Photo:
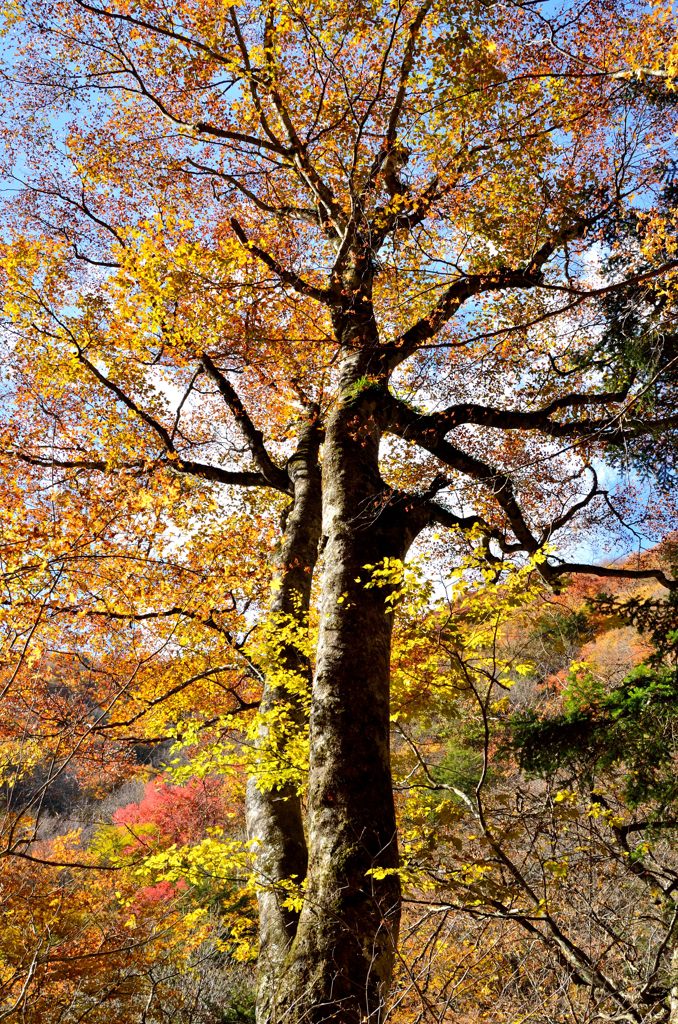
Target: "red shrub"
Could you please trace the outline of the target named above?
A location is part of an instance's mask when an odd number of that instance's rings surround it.
[[[209,779],[193,779],[183,786],[173,786],[160,780],[147,784],[143,798],[139,803],[132,803],[116,811],[112,817],[115,824],[128,826],[133,830],[135,826],[154,825],[162,839],[181,845],[203,839],[207,829],[224,825],[226,805],[220,780]]]

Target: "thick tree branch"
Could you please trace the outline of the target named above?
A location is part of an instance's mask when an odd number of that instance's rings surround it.
[[[382,147],[374,162],[367,180],[367,188],[371,187],[388,159],[397,140],[397,130],[407,93],[407,87],[414,62],[415,51],[419,33],[423,23],[433,4],[433,0],[425,0],[417,12],[409,27],[407,35],[407,41],[400,69],[397,92],[389,116],[386,130]]]
[[[630,579],[655,579],[670,591],[678,590],[678,580],[671,579],[664,571],[658,568],[638,569],[634,570],[621,567],[603,566],[563,561],[556,565],[549,563],[548,568],[550,577],[566,575],[590,575],[605,578]]]
[[[406,96],[407,86],[414,62],[415,50],[420,30],[426,17],[433,6],[434,0],[425,0],[417,12],[409,27],[407,42],[400,70],[398,89],[394,103],[390,113],[384,141],[384,151],[387,156],[397,137],[397,131]]]
[[[473,274],[458,279],[446,288],[437,302],[428,313],[391,344],[387,347],[386,361],[389,368],[394,368],[411,355],[424,343],[434,337],[468,299],[485,292],[505,290],[511,288],[534,288],[542,282],[542,274],[538,271],[513,270],[515,271],[501,271],[489,274]]]
[[[445,465],[479,481],[489,490],[506,516],[517,540],[525,551],[533,553],[539,548],[539,542],[529,527],[515,497],[512,483],[509,477],[489,464],[465,452],[447,441],[435,430],[412,432],[409,425],[416,423],[417,414],[412,412],[402,403],[397,403],[404,411],[400,418],[393,416],[387,428],[393,433],[407,440],[415,440]]]
[[[136,723],[146,715],[154,708],[182,692],[195,683],[214,677],[233,670],[231,666],[219,666],[196,674],[182,681],[159,696],[152,699],[143,700],[145,706],[137,712],[124,720],[118,721],[107,721],[97,725],[94,731],[100,732],[126,728]],[[231,695],[237,703],[233,711],[240,713],[258,708],[260,701],[250,702],[244,700],[233,687],[219,687]]]
[[[85,355],[81,348],[76,345],[78,359],[97,380],[156,434],[168,454],[168,466],[177,472],[194,475],[220,483],[245,486],[270,486],[283,491],[289,491],[289,482],[286,473],[275,466],[263,449],[265,458],[262,462],[268,471],[257,473],[225,470],[221,468],[183,458],[177,451],[170,431],[154,417],[144,410],[118,385],[105,376]],[[137,471],[145,471],[148,467],[148,461],[134,461],[124,466],[112,466],[104,460],[42,458],[22,453],[11,453],[22,462],[38,466],[65,468],[90,469],[102,472],[109,472],[113,469],[130,468]],[[236,412],[239,424],[243,428],[243,421]],[[240,404],[241,416],[247,416]],[[247,417],[251,429],[256,433]]]
[[[225,64],[229,63],[228,55],[223,54],[201,41],[176,30],[163,27],[131,14],[99,7],[84,0],[74,0],[78,7],[98,17],[108,20],[122,22],[132,26],[137,29],[143,29],[154,34],[185,44],[189,48],[194,48],[205,54],[220,63]]]
[[[446,528],[459,529],[467,532],[476,529],[480,530],[485,540],[485,551],[488,561],[499,561],[489,549],[488,544],[489,540],[494,540],[502,552],[506,554],[516,553],[522,549],[522,545],[508,542],[505,535],[498,528],[493,526],[483,517],[478,515],[458,516],[438,502],[430,500],[426,506],[430,517],[429,524],[434,523]]]
[[[307,282],[296,273],[284,267],[273,257],[255,243],[249,240],[246,233],[236,218],[231,216],[230,222],[234,232],[241,244],[245,247],[271,270],[275,273],[282,283],[292,288],[300,294],[312,298],[321,303],[330,304],[337,301],[333,291],[323,288],[319,288]]]
[[[407,195],[407,202],[397,204],[394,210],[388,204],[380,207],[375,211],[370,227],[370,236],[373,240],[372,244],[375,249],[379,248],[390,233],[398,229],[404,229],[411,230],[423,222],[426,218],[435,201],[439,199],[443,193],[439,186],[439,180],[436,175],[423,190],[416,194],[412,194],[409,188],[404,186],[401,190],[390,189],[394,195]]]
[[[216,366],[212,359],[204,352],[201,357],[201,361],[207,373],[215,382],[222,397],[233,414],[240,429],[246,441],[253,459],[264,477],[272,486],[283,491],[290,491],[290,482],[286,471],[277,466],[271,458],[266,449],[263,439],[263,435],[254,425],[235,390],[228,379]]]
[[[216,466],[182,458],[160,459],[152,461],[144,460],[116,463],[98,459],[64,459],[49,457],[35,456],[10,449],[0,450],[0,457],[14,458],[28,465],[47,468],[85,470],[110,474],[122,472],[146,473],[155,468],[163,468],[230,486],[257,487],[272,486],[261,473],[245,471],[229,470]]]
[[[599,489],[596,474],[590,491],[568,510],[545,527],[538,538],[532,532],[517,501],[510,478],[487,463],[463,451],[442,438],[425,434],[417,439],[422,446],[447,466],[480,481],[492,494],[506,517],[518,543],[508,542],[504,534],[481,517],[476,516],[458,517],[436,502],[428,501],[431,520],[446,526],[468,529],[479,526],[487,538],[494,539],[505,553],[523,551],[533,554],[557,531],[566,525],[599,494],[606,493]],[[547,582],[566,574],[583,574],[624,579],[655,579],[669,590],[678,589],[678,580],[671,579],[661,569],[655,568],[634,570],[560,561],[555,565],[549,560],[538,567]],[[391,429],[396,435],[412,440],[406,429],[400,430],[392,424]]]
[[[486,292],[513,289],[530,289],[543,284],[543,267],[561,245],[583,235],[588,227],[598,218],[581,218],[562,228],[540,247],[524,268],[499,270],[492,273],[467,275],[454,281],[443,292],[437,302],[428,313],[402,335],[387,347],[386,359],[388,367],[393,368],[413,354],[421,345],[435,336],[467,299]]]
[[[291,155],[294,164],[302,180],[316,198],[320,220],[333,237],[341,239],[346,230],[346,216],[331,189],[318,173],[310,160],[306,146],[299,137],[281,93],[276,85],[277,71],[275,62],[274,17],[275,9],[273,4],[269,3],[265,18],[264,41],[264,51],[266,66],[266,77],[261,83],[266,89],[282,125],[290,147],[287,155]]]
[[[289,156],[289,151],[283,147],[274,144],[266,140],[243,133],[231,130],[225,129],[203,121],[198,121],[193,126],[198,133],[205,134],[224,140],[238,142],[260,149],[271,151],[283,156]]]
[[[512,483],[509,477],[489,464],[464,452],[444,440],[432,454],[451,467],[480,481],[490,492],[505,515],[516,538],[523,550],[533,554],[539,547],[539,542],[532,532],[516,499]]]
[[[278,218],[292,218],[305,221],[315,226],[320,224],[317,212],[312,207],[302,207],[284,204],[276,205],[265,202],[235,176],[221,170],[206,165],[194,160],[190,157],[185,157],[185,163],[194,168],[203,175],[217,177],[226,182],[252,202],[261,212],[268,213]]]
[[[81,0],[75,0],[79,7],[100,18],[124,23],[138,29],[181,43],[189,49],[193,48],[221,64],[230,65],[230,58],[207,44],[173,28],[166,28],[131,14],[99,7]],[[228,141],[237,142],[259,149],[264,149],[288,157],[290,152],[283,146],[267,131],[268,138],[261,138],[244,133],[220,127],[204,121],[200,121],[191,126],[198,132]],[[175,116],[152,94],[148,90],[134,67],[128,67],[128,71],[132,74],[139,84],[143,95],[152,100],[161,111],[175,123],[189,126],[187,122]]]
[[[631,419],[624,410],[605,417],[574,420],[564,422],[552,419],[552,414],[560,410],[619,404],[627,400],[632,381],[618,391],[588,394],[573,392],[557,398],[540,409],[529,411],[502,409],[471,403],[459,403],[438,412],[429,414],[418,413],[402,402],[389,395],[387,401],[388,429],[426,447],[441,442],[449,431],[464,425],[482,426],[503,430],[536,430],[550,437],[567,438],[596,437],[602,441],[617,444],[629,439],[678,425],[678,414],[655,419]],[[632,397],[627,404],[627,410],[635,401]]]
[[[271,128],[262,104],[259,89],[260,84],[255,70],[252,66],[246,42],[242,33],[235,8],[231,7],[229,12],[237,42],[243,61],[250,95],[258,115],[260,124],[267,137],[276,145],[281,145],[280,141]]]
[[[122,388],[103,374],[85,355],[80,346],[76,345],[78,359],[98,381],[132,412],[148,425],[162,442],[167,451],[174,454],[175,448],[169,431],[156,419],[136,404],[133,399],[124,392]]]
[[[80,604],[68,605],[49,604],[45,606],[47,611],[56,615],[72,615],[81,618],[101,619],[126,622],[144,622],[176,617],[188,618],[223,635],[231,647],[244,657],[243,650],[243,642],[237,642],[232,632],[219,623],[214,617],[225,613],[224,609],[211,609],[208,615],[204,616],[180,606],[176,606],[161,610],[144,612],[126,612],[104,608],[87,608]],[[257,678],[262,679],[262,671],[247,659]]]

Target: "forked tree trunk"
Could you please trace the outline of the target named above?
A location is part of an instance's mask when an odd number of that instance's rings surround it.
[[[399,863],[389,753],[389,677],[391,618],[383,588],[365,589],[365,564],[404,554],[407,532],[395,514],[378,472],[379,402],[369,386],[361,392],[360,360],[354,358],[345,362],[344,401],[328,421],[323,460],[323,533],[325,541],[320,630],[312,702],[308,826],[309,862],[304,906],[266,1024],[316,1024],[330,1022],[378,1024],[392,976],[400,915],[400,885],[397,873],[376,879],[370,872],[376,868],[396,869]]]

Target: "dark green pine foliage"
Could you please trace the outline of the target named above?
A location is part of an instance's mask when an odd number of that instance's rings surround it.
[[[644,223],[637,215],[630,218],[610,218],[607,239],[611,254],[604,267],[611,280],[616,280],[633,265],[637,279],[624,288],[612,291],[603,301],[603,324],[599,339],[593,349],[580,354],[579,363],[601,370],[607,389],[620,389],[630,385],[635,396],[624,411],[624,424],[627,430],[644,418],[658,421],[654,432],[625,439],[617,448],[611,446],[610,457],[620,465],[633,467],[645,477],[654,479],[665,490],[678,486],[678,427],[675,423],[676,397],[678,390],[678,317],[676,309],[656,279],[646,277],[657,269],[657,263],[670,263],[676,257],[670,252],[658,253],[652,265],[642,254]],[[660,210],[670,215],[678,204],[678,168],[672,165],[666,168],[666,183],[661,197]]]

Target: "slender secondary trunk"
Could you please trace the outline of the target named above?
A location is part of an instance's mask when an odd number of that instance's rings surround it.
[[[296,929],[299,914],[283,905],[286,893],[280,883],[293,878],[300,884],[305,878],[308,860],[300,795],[291,783],[272,790],[263,788],[255,773],[248,782],[246,807],[248,835],[256,841],[255,866],[258,888],[260,956],[258,966],[257,1018],[265,1023],[272,1019],[272,1003],[285,958]],[[319,425],[313,421],[304,430],[297,450],[287,466],[293,492],[293,501],[285,521],[271,605],[272,621],[292,620],[306,629],[313,570],[317,558],[321,529],[321,483],[318,463]],[[279,684],[264,684],[261,705],[264,723],[266,712],[276,706],[284,705],[298,728],[304,728],[305,710],[298,694]],[[306,679],[310,688],[310,662],[306,654],[292,642],[280,646],[276,669]],[[260,737],[261,746],[267,743],[265,724]]]
[[[670,962],[670,979],[669,1002],[669,1024],[678,1024],[678,946],[673,950]]]
[[[323,458],[323,534],[325,542],[320,625],[311,717],[311,752],[308,803],[309,864],[304,905],[270,1021],[296,1023],[329,1021],[378,1023],[382,1018],[384,999],[391,980],[400,918],[400,885],[397,873],[374,876],[373,869],[397,869],[398,855],[389,748],[389,685],[391,616],[385,604],[385,590],[365,587],[365,565],[404,554],[406,534],[389,509],[390,492],[385,488],[378,471],[379,399],[362,372],[358,352],[344,361],[343,401],[328,421]]]

